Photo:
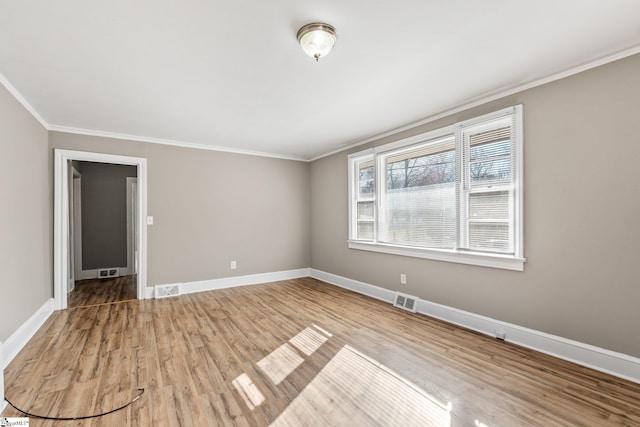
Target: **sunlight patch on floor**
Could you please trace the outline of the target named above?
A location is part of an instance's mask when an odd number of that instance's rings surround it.
[[[434,427],[451,427],[451,404],[444,405],[437,401],[421,389],[378,362],[368,357],[346,344],[278,417],[270,426],[279,427],[346,425],[412,426],[423,425]]]
[[[264,373],[269,377],[274,384],[278,385],[283,380],[301,364],[305,361],[288,343],[285,343],[265,357],[257,362],[257,366],[261,368]]]
[[[333,335],[329,332],[321,327],[315,324],[312,324],[312,326],[324,334],[328,337],[331,338]]]
[[[264,396],[246,373],[245,372],[232,381],[233,385],[242,397],[249,409],[252,410],[263,403],[265,400]]]
[[[295,346],[299,350],[307,356],[311,355],[321,346],[326,342],[328,338],[312,329],[307,327],[302,331],[292,338],[290,339],[289,343]]]

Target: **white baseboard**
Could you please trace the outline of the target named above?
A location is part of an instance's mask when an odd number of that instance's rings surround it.
[[[98,277],[98,271],[97,269],[93,269],[91,270],[82,270],[76,275],[75,280],[81,280],[94,279]]]
[[[310,277],[310,272],[308,268],[291,270],[258,274],[239,276],[224,278],[181,283],[167,284],[168,285],[180,285],[181,294],[186,294],[235,287],[260,284],[306,277]],[[145,298],[154,298],[154,287],[147,287],[145,291]]]
[[[81,280],[94,279],[98,278],[98,269],[93,269],[89,270],[84,270],[80,271],[75,280]]]
[[[310,277],[347,289],[369,296],[376,299],[391,303],[393,302],[396,292],[373,285],[340,276],[315,269],[310,269]]]
[[[507,341],[622,378],[635,382],[640,384],[640,359],[627,355],[535,330],[420,299],[418,303],[418,312],[430,316],[494,337],[496,331],[503,331]],[[393,301],[396,292],[373,285],[314,269],[305,268],[295,270],[249,275],[202,281],[182,283],[181,288],[183,294],[307,277],[312,277],[389,303]],[[4,400],[3,371],[54,311],[54,299],[49,299],[13,334],[4,343],[0,343],[0,413],[6,405]],[[147,287],[145,298],[152,298],[154,287]]]
[[[497,330],[505,333],[505,340],[562,359],[625,379],[635,382],[640,384],[640,358],[630,356],[587,344],[483,316],[425,300],[419,299],[417,312],[494,337]],[[373,285],[314,269],[310,269],[310,276],[319,280],[363,294],[392,304],[396,292]]]
[[[22,349],[44,323],[50,316],[53,313],[55,304],[53,298],[48,300],[22,325],[3,343],[1,351],[3,356],[3,363],[0,368],[4,369]]]

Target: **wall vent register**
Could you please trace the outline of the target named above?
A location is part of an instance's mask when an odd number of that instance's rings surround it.
[[[105,269],[99,269],[98,272],[98,278],[102,279],[103,278],[108,278],[119,277],[119,269],[117,268],[109,268]]]
[[[417,311],[417,297],[412,296],[401,293],[397,293],[394,300],[394,306],[414,313]]]
[[[169,297],[176,296],[180,295],[180,288],[179,284],[173,284],[169,285],[158,285],[154,287],[155,292],[154,293],[155,298],[164,298]]]

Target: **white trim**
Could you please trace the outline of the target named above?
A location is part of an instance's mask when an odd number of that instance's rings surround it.
[[[444,111],[390,130],[370,136],[364,139],[348,142],[343,147],[309,159],[308,161],[312,162],[371,142],[415,128],[455,114],[520,92],[565,78],[636,54],[640,53],[640,45],[632,47],[568,69],[528,83],[517,85],[509,89],[491,92],[464,102]]]
[[[426,315],[494,337],[497,331],[503,331],[507,341],[565,360],[609,374],[640,384],[640,358],[635,357],[539,331],[428,301],[418,299],[418,313]],[[382,288],[311,268],[310,277],[379,299],[392,304],[395,292]]]
[[[76,277],[76,280],[81,280],[94,279],[98,278],[98,269],[91,269],[89,270],[82,270],[78,273],[80,273],[78,277]]]
[[[309,276],[316,279],[365,295],[386,302],[393,304],[396,292],[373,285],[351,279],[311,268]]]
[[[444,250],[417,248],[395,245],[380,243],[371,243],[352,240],[348,242],[348,248],[388,254],[426,259],[495,268],[517,271],[524,271],[525,258],[521,258],[496,254],[470,252],[458,250]]]
[[[214,146],[206,144],[188,142],[158,138],[102,131],[55,125],[50,125],[47,130],[90,136],[94,136],[114,139],[127,140],[157,144],[174,146],[212,151],[225,152],[229,153],[281,159],[308,162],[309,160],[301,157],[248,150],[219,146]]]
[[[374,161],[375,157],[375,149],[369,149],[355,154],[348,155],[348,171],[347,182],[349,202],[348,207],[348,212],[349,224],[348,235],[351,236],[355,235],[357,231],[357,212],[354,211],[354,207],[359,201],[359,191],[355,190],[359,182],[356,164],[362,162]],[[376,217],[377,205],[377,197],[379,197],[376,191],[375,197],[371,199],[374,203],[374,217]],[[377,172],[381,169],[377,167],[375,180],[378,180]],[[376,229],[374,226],[374,237],[376,233]]]
[[[87,129],[51,124],[47,123],[22,95],[9,81],[1,72],[0,75],[0,82],[15,99],[48,131],[62,132],[83,135],[135,141],[197,149],[255,156],[298,161],[309,162],[309,158],[249,150],[237,149],[229,147],[213,146],[206,144],[188,142],[158,138]]]
[[[137,192],[138,181],[137,177],[126,177],[126,225],[127,245],[126,256],[127,258],[126,267],[120,269],[120,275],[132,275],[135,270],[135,255],[134,253],[136,236],[135,235],[135,217],[133,223],[131,222],[134,212],[134,202],[132,196],[133,192],[132,190],[134,185]]]
[[[150,299],[154,298],[154,289],[156,288],[152,287],[149,286],[145,288],[144,298],[146,299]]]
[[[308,158],[237,149],[171,140],[86,129],[50,124],[46,122],[4,75],[0,73],[0,82],[14,97],[48,131],[56,131],[76,134],[129,140],[190,148],[209,150],[290,160],[310,162],[366,144],[370,142],[414,128],[490,102],[520,92],[577,74],[636,54],[640,52],[640,44],[585,63],[531,82],[515,86],[509,89],[488,93],[465,102],[447,110],[387,131],[373,135],[364,139],[353,140],[342,147],[314,157]]]
[[[51,298],[46,301],[35,313],[12,334],[4,343],[0,341],[0,414],[6,408],[7,404],[4,398],[4,370],[15,357],[25,346],[51,315],[53,313],[55,305],[54,299]]]
[[[82,176],[78,170],[72,164],[70,168],[72,172],[72,178],[73,180],[69,188],[73,190],[73,199],[70,207],[73,209],[73,228],[72,233],[74,241],[73,242],[73,251],[69,254],[73,259],[73,265],[74,269],[73,276],[74,283],[72,288],[75,288],[75,281],[80,280],[82,273],[82,215],[81,202]],[[78,184],[78,188],[76,188],[76,181]]]
[[[0,75],[0,82],[15,99],[36,119],[45,129],[49,130],[49,125],[38,113],[22,95],[9,81],[1,72]]]
[[[137,166],[138,186],[138,218],[140,246],[138,263],[139,267],[137,289],[138,298],[141,299],[145,296],[147,275],[147,228],[146,224],[147,210],[147,159],[143,158],[108,154],[57,149],[54,153],[54,292],[55,306],[57,310],[65,309],[67,305],[66,280],[68,273],[68,214],[68,182],[67,166],[71,160],[121,164]]]
[[[267,283],[300,278],[309,277],[311,273],[307,267],[302,269],[290,270],[257,274],[231,277],[182,283],[167,284],[162,286],[174,285],[178,285],[180,289],[180,294],[187,294],[229,288]],[[146,298],[153,298],[154,294],[154,287],[146,287]]]
[[[0,365],[1,370],[5,368],[23,348],[50,316],[53,312],[55,306],[54,299],[48,299],[34,314],[11,335],[3,344],[1,350],[4,365]]]
[[[113,267],[109,268],[105,268],[85,270],[81,270],[79,275],[76,280],[99,279],[99,270],[108,270],[116,268],[118,269],[118,276],[110,276],[110,278],[130,275],[133,274],[129,272],[128,267]]]
[[[524,200],[525,196],[524,191],[524,169],[525,165],[524,160],[524,119],[523,106],[520,104],[515,106],[514,124],[515,128],[516,152],[516,156],[515,161],[517,166],[515,171],[516,173],[514,184],[515,184],[514,193],[518,195],[514,208],[514,226],[516,230],[515,235],[514,248],[517,250],[516,255],[522,257],[520,258],[526,261],[524,249],[524,218]]]
[[[430,316],[494,337],[497,330],[504,332],[507,341],[584,366],[632,381],[640,384],[640,359],[624,354],[554,335],[469,312],[424,300],[419,300],[418,312]]]

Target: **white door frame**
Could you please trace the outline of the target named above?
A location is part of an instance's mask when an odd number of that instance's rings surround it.
[[[81,242],[81,236],[78,235],[81,218],[79,208],[79,203],[80,195],[76,188],[76,180],[80,180],[80,172],[71,164],[68,171],[69,187],[69,214],[70,218],[69,231],[69,268],[67,294],[75,289],[75,282],[78,278],[76,272],[78,269],[77,260],[77,254],[82,248],[77,246],[79,239]]]
[[[126,177],[126,195],[127,201],[126,205],[127,213],[127,261],[126,274],[128,275],[137,274],[137,262],[136,264],[137,248],[140,242],[137,238],[137,224],[135,215],[138,209],[136,201],[137,201],[137,189],[138,181],[137,177]]]
[[[139,236],[137,288],[137,299],[144,299],[147,279],[147,232],[146,223],[143,219],[147,217],[147,158],[142,158],[108,154],[56,149],[54,156],[54,294],[55,310],[61,310],[67,308],[67,284],[69,276],[68,266],[69,246],[69,189],[68,184],[69,176],[68,172],[71,160],[105,163],[111,163],[137,166],[138,184],[138,210],[137,221]]]
[[[82,186],[81,181],[81,175],[72,165],[73,175],[73,184],[69,187],[73,189],[73,222],[73,237],[74,235],[73,249],[72,253],[74,258],[74,279],[77,281],[83,279],[82,268],[82,227],[81,190]]]

